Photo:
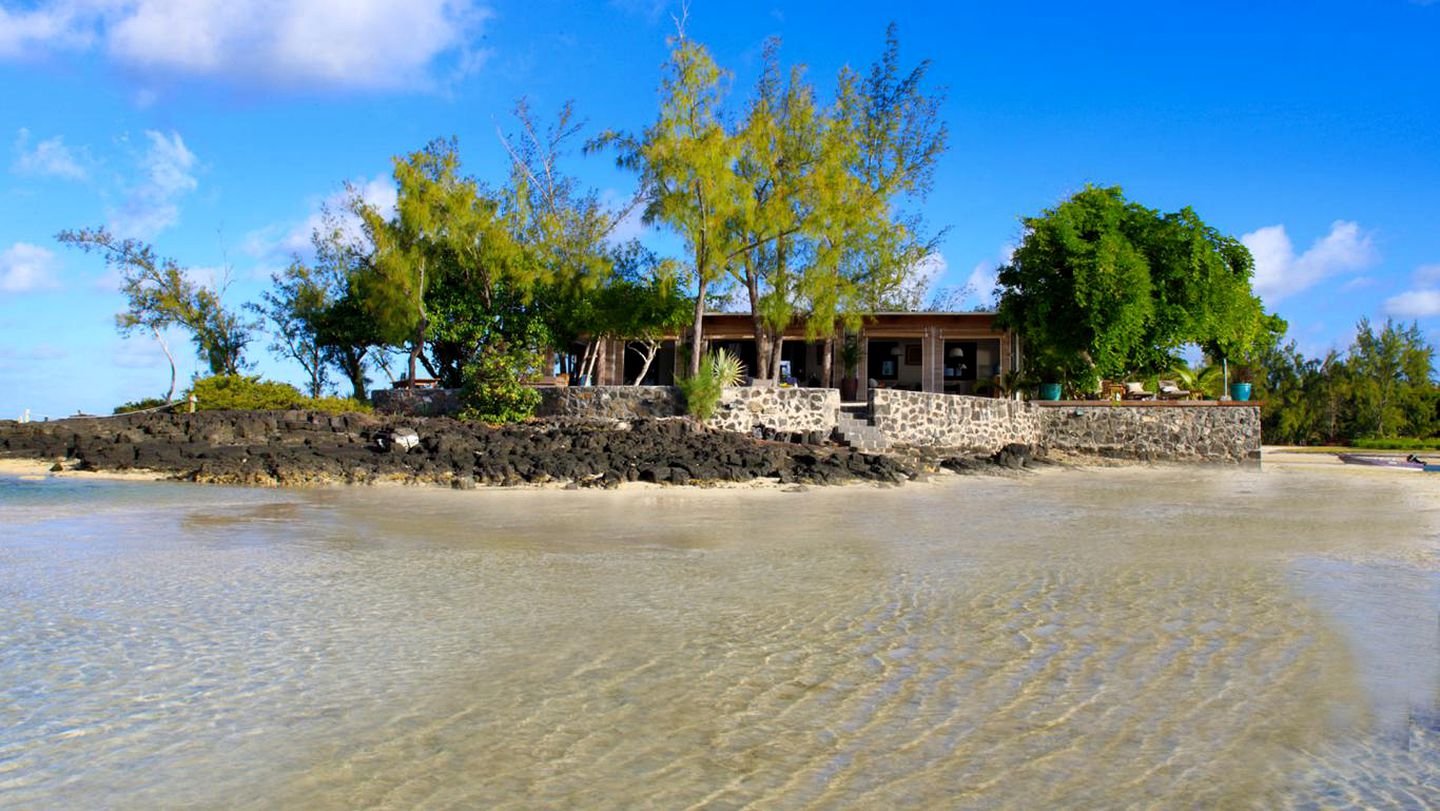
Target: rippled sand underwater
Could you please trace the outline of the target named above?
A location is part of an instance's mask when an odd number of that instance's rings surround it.
[[[0,807],[431,808],[1426,808],[1440,806],[1440,477],[1295,471],[1119,469],[878,489],[577,492],[366,489],[274,492],[165,485],[0,479]]]

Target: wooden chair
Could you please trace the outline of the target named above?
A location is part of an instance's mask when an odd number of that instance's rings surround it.
[[[1101,380],[1100,396],[1102,400],[1115,401],[1119,401],[1123,399],[1126,389],[1125,384],[1110,380]]]

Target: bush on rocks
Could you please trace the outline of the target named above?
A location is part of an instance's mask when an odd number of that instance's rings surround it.
[[[293,386],[281,382],[261,380],[258,376],[234,375],[217,375],[196,380],[189,391],[182,397],[182,401],[192,394],[197,398],[196,409],[205,411],[222,410],[302,410],[323,412],[328,414],[367,413],[373,411],[369,404],[352,398],[332,397],[308,398]],[[163,401],[156,399],[154,405],[163,405]],[[116,413],[127,413],[117,409]]]
[[[462,398],[464,406],[459,415],[461,419],[477,421],[496,425],[520,422],[532,417],[541,401],[541,394],[534,388],[524,384],[528,371],[538,367],[542,361],[539,354],[522,346],[510,349],[486,346],[475,360],[465,366],[462,373]]]
[[[188,393],[197,399],[197,410],[283,410],[291,408],[307,399],[294,387],[285,383],[261,380],[258,376],[234,375],[216,375],[196,380]]]

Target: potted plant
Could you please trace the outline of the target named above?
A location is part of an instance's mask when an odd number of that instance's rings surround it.
[[[1047,401],[1059,401],[1063,396],[1065,375],[1062,365],[1053,358],[1045,356],[1036,356],[1030,365],[1030,377],[1037,385],[1037,399]]]
[[[858,369],[861,359],[861,345],[859,337],[853,334],[845,336],[840,348],[840,358],[844,373],[840,386],[841,400],[845,402],[852,402],[858,397]]]
[[[1249,365],[1236,365],[1234,369],[1233,381],[1229,384],[1229,394],[1232,401],[1245,402],[1251,400],[1253,383],[1253,373]]]

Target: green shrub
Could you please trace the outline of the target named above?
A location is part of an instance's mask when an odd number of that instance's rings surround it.
[[[299,407],[310,410],[332,414],[355,413],[371,413],[374,408],[367,402],[350,397],[327,396],[319,398],[306,398]]]
[[[676,384],[681,393],[687,414],[699,422],[704,422],[714,415],[725,387],[736,385],[744,373],[744,366],[737,357],[723,350],[712,354],[702,363],[698,375],[678,378]]]
[[[112,413],[117,415],[158,408],[167,404],[163,398],[151,397],[125,403],[119,406],[115,407]]]
[[[295,387],[285,383],[261,380],[258,376],[235,375],[217,375],[196,380],[187,394],[195,396],[197,410],[282,410],[300,407],[307,398]]]
[[[367,413],[373,410],[369,404],[352,398],[331,397],[313,398],[306,397],[292,385],[280,382],[262,380],[257,376],[233,375],[217,375],[196,380],[177,406],[180,411],[188,407],[184,402],[192,393],[196,398],[196,410],[310,410],[333,414],[358,412]]]
[[[1362,449],[1385,450],[1440,450],[1440,438],[1357,438],[1352,441],[1353,447]]]
[[[539,390],[525,384],[526,380],[532,378],[543,360],[543,356],[530,349],[487,346],[462,371],[462,409],[459,415],[461,419],[479,421],[492,424],[503,424],[523,421],[532,417],[541,400]]]

